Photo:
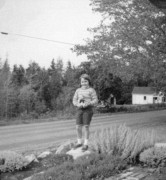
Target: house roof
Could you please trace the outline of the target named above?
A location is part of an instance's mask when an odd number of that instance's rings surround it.
[[[134,87],[132,93],[135,94],[155,94],[156,92],[155,88],[151,87]]]

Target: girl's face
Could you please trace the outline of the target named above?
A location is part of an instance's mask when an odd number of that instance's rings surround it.
[[[85,88],[89,87],[89,81],[83,78],[81,78],[81,86]]]

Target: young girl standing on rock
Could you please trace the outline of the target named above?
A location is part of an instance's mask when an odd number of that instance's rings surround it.
[[[85,74],[82,74],[80,78],[81,83],[81,87],[77,89],[74,95],[73,100],[73,105],[77,107],[76,124],[77,139],[77,143],[74,148],[77,148],[82,146],[82,150],[85,151],[88,149],[89,132],[89,128],[93,114],[93,107],[98,103],[98,99],[96,93],[96,92],[91,86],[91,81],[89,75]],[[84,144],[82,141],[82,131],[84,125],[85,130],[84,139]]]

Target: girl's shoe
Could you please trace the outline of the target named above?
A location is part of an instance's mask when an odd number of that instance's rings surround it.
[[[74,145],[73,149],[76,149],[82,146],[82,144],[78,144]]]
[[[84,145],[82,148],[82,150],[83,152],[88,150],[88,145]]]

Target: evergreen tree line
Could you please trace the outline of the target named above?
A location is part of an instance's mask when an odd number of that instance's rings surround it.
[[[64,73],[63,67],[63,63],[61,59],[59,59],[55,62],[53,59],[50,66],[48,69],[42,68],[35,62],[30,63],[26,69],[21,65],[14,65],[11,71],[7,59],[3,64],[1,61],[0,76],[0,117],[2,118],[6,117],[7,118],[22,116],[27,115],[31,113],[36,113],[39,115],[46,112],[50,111],[54,111],[61,110],[70,105],[72,93],[75,84],[72,76],[73,76],[76,71],[74,67],[72,67],[70,61],[65,72]],[[69,87],[67,92],[66,87]],[[65,98],[63,95],[61,94],[65,94]]]
[[[72,99],[75,91],[80,85],[80,75],[84,73],[88,73],[92,78],[93,86],[96,90],[100,100],[107,100],[112,93],[117,99],[117,103],[123,104],[124,103],[131,103],[131,92],[133,83],[125,84],[119,77],[115,77],[108,71],[107,73],[103,68],[101,63],[101,66],[96,66],[91,62],[89,61],[81,63],[78,67],[73,66],[70,61],[67,63],[67,67],[64,69],[63,61],[60,59],[52,60],[50,67],[48,69],[42,68],[35,62],[30,63],[26,69],[21,65],[14,65],[11,71],[7,60],[3,63],[1,60],[0,75],[0,115],[1,119],[8,119],[14,117],[23,117],[29,115],[35,115],[38,117],[39,115],[51,112],[68,112],[72,113],[74,108],[72,104]]]

